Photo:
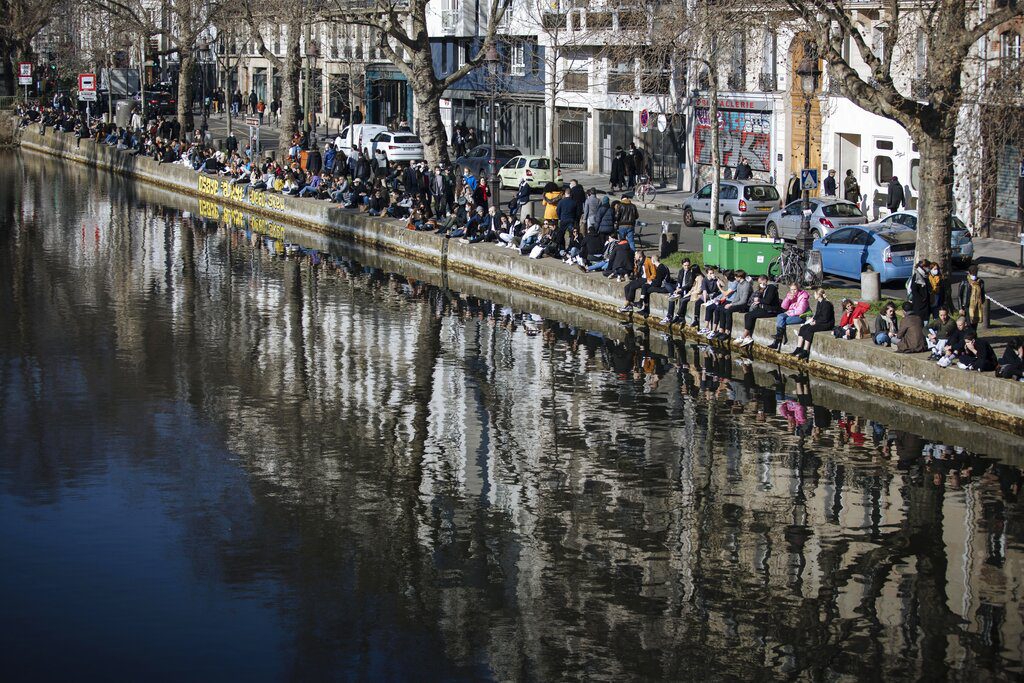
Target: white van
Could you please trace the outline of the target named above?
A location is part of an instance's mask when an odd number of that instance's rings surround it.
[[[376,135],[387,130],[387,126],[372,124],[354,124],[343,129],[335,141],[335,145],[339,152],[343,152],[348,157],[357,156],[360,150],[367,146]]]

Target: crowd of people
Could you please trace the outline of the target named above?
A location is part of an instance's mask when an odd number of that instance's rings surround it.
[[[525,177],[506,206],[495,206],[486,179],[442,162],[431,168],[426,162],[390,162],[383,166],[363,153],[346,154],[342,138],[327,139],[321,151],[307,133],[296,133],[281,159],[261,155],[248,144],[240,150],[238,140],[230,134],[219,149],[210,145],[199,130],[182,140],[177,120],[160,117],[144,122],[137,113],[125,127],[87,118],[71,108],[37,106],[21,109],[22,125],[38,122],[41,130],[56,129],[169,164],[178,164],[254,189],[327,201],[374,216],[385,216],[402,221],[409,230],[428,231],[469,244],[491,242],[531,258],[556,257],[588,273],[598,273],[624,284],[622,312],[649,315],[652,294],[668,294],[668,309],[662,325],[689,324],[709,340],[731,341],[734,314],[743,313],[744,331],[737,343],[742,347],[752,345],[754,326],[758,318],[775,318],[776,335],[769,347],[781,351],[790,326],[798,326],[794,358],[808,359],[814,335],[827,331],[842,339],[871,338],[878,345],[895,346],[897,353],[929,352],[936,363],[1021,379],[1024,354],[1020,338],[1012,339],[1000,360],[989,342],[976,336],[985,297],[984,281],[972,265],[953,302],[945,299],[951,289],[938,264],[919,261],[908,284],[908,299],[898,310],[894,303],[885,304],[871,329],[865,319],[870,305],[843,299],[838,313],[824,288],[810,293],[792,284],[784,294],[766,276],[752,277],[742,270],[722,270],[684,260],[675,277],[657,256],[637,249],[636,234],[639,213],[628,192],[615,199],[571,180],[565,188],[549,182],[542,190],[540,217],[522,209],[533,200]],[[621,188],[635,182],[644,154],[633,145],[628,153],[617,150],[616,159],[622,166]],[[464,145],[473,141],[472,128],[459,133]]]

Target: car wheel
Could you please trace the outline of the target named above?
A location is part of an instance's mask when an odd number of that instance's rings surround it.
[[[773,222],[769,222],[766,229],[766,235],[770,238],[775,239],[779,239],[778,226]]]
[[[688,207],[683,210],[683,222],[686,227],[695,227],[696,223],[693,216],[692,210]]]
[[[724,216],[723,225],[727,231],[736,232],[737,230],[735,222],[733,216],[729,215]]]
[[[821,234],[819,230],[815,229],[811,231],[811,235],[812,239],[817,240],[821,238]]]

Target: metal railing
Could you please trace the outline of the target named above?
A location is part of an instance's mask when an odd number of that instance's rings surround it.
[[[14,96],[0,96],[0,110],[9,110],[13,109],[20,103],[24,101],[24,97],[21,95],[16,95]]]

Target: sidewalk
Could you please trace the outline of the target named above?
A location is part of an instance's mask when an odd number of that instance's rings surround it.
[[[1024,278],[1024,268],[1020,267],[1021,247],[1020,243],[990,238],[975,237],[974,241],[975,251],[974,261],[983,272],[1010,277]]]

